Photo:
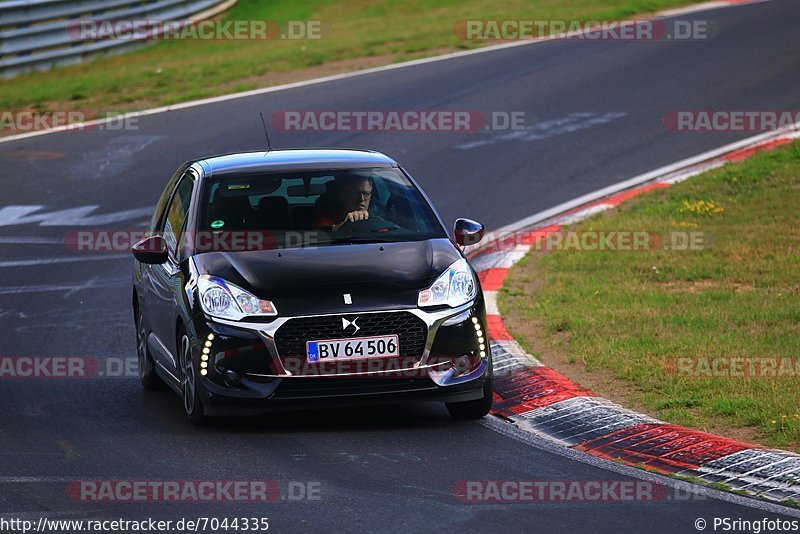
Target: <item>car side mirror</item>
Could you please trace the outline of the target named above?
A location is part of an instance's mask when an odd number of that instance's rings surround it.
[[[454,235],[456,243],[461,246],[468,246],[477,244],[483,237],[485,229],[483,225],[473,220],[462,218],[460,218],[455,221],[454,230]]]
[[[146,264],[165,264],[168,258],[166,243],[165,239],[160,235],[148,237],[139,241],[132,246],[132,252],[137,261]]]

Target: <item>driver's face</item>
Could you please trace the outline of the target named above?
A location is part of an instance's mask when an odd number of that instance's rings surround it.
[[[342,192],[342,200],[345,213],[356,211],[367,211],[371,200],[372,190],[372,186],[369,180],[359,180],[348,183]]]

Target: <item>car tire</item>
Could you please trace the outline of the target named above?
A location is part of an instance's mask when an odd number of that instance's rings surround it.
[[[485,383],[483,389],[484,394],[483,398],[470,401],[451,403],[446,403],[446,408],[453,419],[460,420],[477,420],[489,414],[492,406],[494,389],[493,386],[493,378],[490,374]]]
[[[147,347],[146,334],[144,326],[144,319],[137,306],[134,312],[135,324],[136,330],[137,356],[139,375],[142,386],[145,390],[161,390],[165,385],[161,378],[156,374],[155,365]]]
[[[178,334],[178,346],[181,377],[181,394],[184,410],[188,419],[192,424],[200,426],[204,425],[208,423],[208,419],[204,412],[204,407],[198,391],[197,371],[194,360],[191,354],[191,342],[183,327],[181,327]]]

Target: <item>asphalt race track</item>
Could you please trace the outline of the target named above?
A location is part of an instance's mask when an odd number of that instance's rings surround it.
[[[332,146],[376,149],[397,158],[421,183],[449,225],[458,215],[474,218],[494,229],[613,183],[751,135],[747,133],[684,133],[668,131],[661,119],[671,110],[800,109],[800,43],[797,38],[800,4],[795,0],[776,1],[703,12],[682,18],[709,19],[720,28],[715,39],[692,42],[610,42],[550,41],[371,74],[139,118],[139,130],[66,132],[0,143],[2,194],[0,202],[0,356],[88,356],[105,361],[136,360],[129,288],[132,258],[126,253],[74,253],[63,244],[68,231],[79,229],[140,229],[167,180],[179,163],[198,156],[264,147],[259,115],[282,110],[403,110],[407,109],[524,112],[531,129],[526,136],[492,132],[367,133],[273,132],[274,147]],[[632,470],[610,470],[558,453],[549,445],[500,430],[504,422],[463,423],[451,421],[443,407],[420,405],[291,413],[196,428],[185,422],[179,397],[170,392],[144,393],[135,377],[103,377],[79,379],[3,379],[0,388],[0,517],[116,518],[268,517],[272,531],[351,530],[430,531],[446,528],[467,531],[693,532],[696,518],[724,517],[756,520],[779,516],[744,498],[661,499],[651,502],[464,503],[454,496],[454,487],[464,480],[593,481],[631,479]],[[261,503],[176,503],[81,502],[67,494],[70,480],[274,480],[283,489],[296,482],[318,482],[320,499]]]

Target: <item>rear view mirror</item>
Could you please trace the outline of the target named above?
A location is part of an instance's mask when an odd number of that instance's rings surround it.
[[[477,244],[483,237],[485,229],[483,225],[473,220],[462,218],[456,220],[454,227],[454,235],[456,243],[461,246],[468,246]]]
[[[138,242],[132,246],[132,252],[137,261],[146,264],[162,264],[166,262],[168,257],[167,251],[166,242],[162,236],[150,236]]]

